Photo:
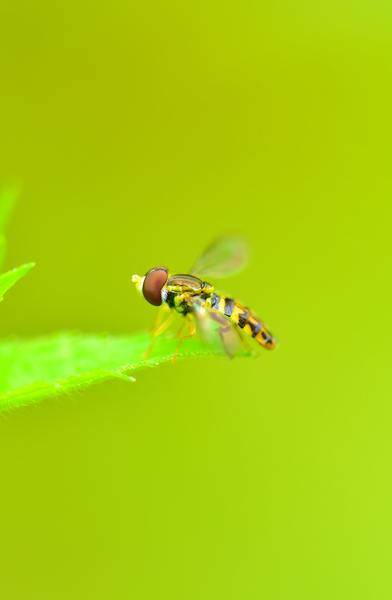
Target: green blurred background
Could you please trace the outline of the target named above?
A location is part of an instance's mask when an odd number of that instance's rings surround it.
[[[138,599],[203,600],[390,599],[392,595],[391,554],[391,391],[390,374],[391,304],[391,141],[392,9],[388,2],[222,2],[65,2],[2,0],[0,7],[0,176],[2,183],[22,182],[23,193],[9,230],[8,266],[35,259],[38,268],[9,295],[1,308],[0,334],[34,335],[61,329],[107,332],[130,332],[149,327],[156,313],[130,288],[129,276],[161,262],[183,272],[211,239],[225,232],[238,231],[249,238],[253,254],[251,268],[225,285],[229,291],[250,304],[267,321],[280,340],[280,348],[255,360],[210,359],[169,365],[139,374],[136,384],[112,383],[1,416],[0,424],[1,478],[0,594],[3,599]]]

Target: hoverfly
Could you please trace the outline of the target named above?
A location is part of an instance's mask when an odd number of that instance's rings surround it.
[[[183,333],[184,326],[181,328],[179,336],[181,340],[194,335],[198,329],[203,338],[209,340],[218,331],[227,354],[231,357],[252,338],[261,348],[274,349],[276,345],[275,338],[264,323],[248,308],[236,300],[217,291],[213,285],[203,278],[222,278],[240,271],[246,265],[248,252],[244,239],[233,237],[224,237],[211,244],[191,269],[189,274],[179,274],[171,275],[166,267],[153,267],[142,277],[136,274],[132,276],[132,281],[148,302],[155,306],[162,306],[156,325],[152,333],[152,341],[170,327],[174,314],[178,313],[185,318],[184,324],[188,329],[187,335]]]

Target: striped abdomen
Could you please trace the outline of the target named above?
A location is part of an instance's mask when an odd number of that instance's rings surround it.
[[[211,306],[221,314],[230,319],[238,328],[257,341],[262,346],[267,349],[273,349],[276,345],[276,341],[271,333],[258,317],[253,314],[250,310],[238,302],[228,297],[222,297],[214,292],[211,296]]]

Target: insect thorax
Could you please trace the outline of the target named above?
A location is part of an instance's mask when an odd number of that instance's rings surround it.
[[[182,314],[186,314],[192,310],[192,299],[198,297],[203,300],[210,296],[214,289],[208,282],[204,282],[198,278],[191,275],[181,274],[170,277],[168,280],[162,291],[162,301],[166,303],[171,308]]]

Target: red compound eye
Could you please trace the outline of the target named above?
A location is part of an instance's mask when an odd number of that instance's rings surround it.
[[[147,301],[153,305],[158,306],[162,304],[161,292],[163,287],[166,283],[168,278],[168,270],[163,267],[156,267],[147,272],[144,281],[142,290],[144,297]]]

